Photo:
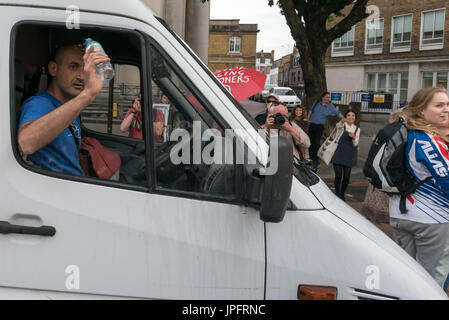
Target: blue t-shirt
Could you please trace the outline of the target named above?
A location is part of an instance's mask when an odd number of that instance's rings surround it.
[[[78,142],[78,146],[75,142],[71,131],[68,127],[50,143],[33,154],[29,155],[28,158],[32,163],[41,167],[52,171],[78,175],[84,175],[79,163],[78,148],[81,143],[81,129],[79,116],[72,122],[71,126]],[[46,92],[40,92],[35,96],[33,96],[24,101],[20,112],[19,127],[26,122],[33,121],[50,112],[62,104],[58,99]]]
[[[312,109],[312,113],[310,118],[310,122],[314,124],[324,125],[328,116],[336,116],[340,113],[332,103],[327,103],[327,104],[323,106],[321,101],[314,105]]]

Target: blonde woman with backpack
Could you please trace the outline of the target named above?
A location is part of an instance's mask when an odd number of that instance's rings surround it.
[[[441,128],[445,126],[449,119],[449,99],[445,89],[439,88],[425,88],[417,92],[408,105],[406,111],[408,134],[406,153],[406,167],[413,177],[415,184],[432,177],[419,186],[414,194],[407,195],[407,213],[401,213],[399,208],[400,196],[392,196],[389,203],[390,221],[395,241],[427,270],[431,276],[435,278],[435,269],[443,254],[444,247],[449,234],[449,155],[446,143],[447,137],[441,134]]]

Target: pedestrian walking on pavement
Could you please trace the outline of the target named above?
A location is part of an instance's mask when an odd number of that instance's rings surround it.
[[[323,134],[324,128],[328,116],[338,116],[341,121],[345,121],[343,116],[330,101],[330,92],[325,92],[321,95],[321,99],[315,102],[311,107],[309,114],[308,120],[310,124],[309,129],[309,136],[311,140],[311,146],[309,150],[310,157],[312,161],[312,164],[315,170],[317,169],[319,164],[319,160],[317,154],[321,144],[321,139]]]
[[[334,186],[336,195],[345,201],[345,192],[349,183],[351,170],[355,162],[356,152],[356,148],[359,142],[360,132],[359,128],[355,124],[357,115],[354,111],[348,110],[344,116],[346,121],[341,121],[336,124],[336,127],[340,129],[344,128],[344,131],[338,142],[338,146],[331,160],[334,170],[335,175]]]
[[[407,128],[409,129],[406,150],[406,167],[413,177],[415,183],[426,180],[417,188],[416,192],[407,196],[407,213],[401,213],[399,208],[400,196],[394,194],[390,199],[389,207],[390,211],[390,223],[395,241],[424,267],[431,276],[435,278],[435,270],[442,257],[449,234],[449,158],[446,143],[449,139],[440,133],[441,128],[447,125],[449,118],[449,99],[445,89],[432,87],[419,90],[411,100],[406,110]]]

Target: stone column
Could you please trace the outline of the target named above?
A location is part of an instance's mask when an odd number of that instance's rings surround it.
[[[202,61],[207,65],[208,63],[209,32],[210,6],[210,2],[202,3],[201,0],[186,0],[186,12],[185,35],[185,40]]]
[[[181,38],[185,39],[186,13],[186,0],[165,0],[165,20],[169,25]]]
[[[159,16],[163,18],[165,17],[165,0],[142,0],[147,4],[148,4],[155,13]]]

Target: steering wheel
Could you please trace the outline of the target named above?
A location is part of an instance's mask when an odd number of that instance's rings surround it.
[[[165,184],[171,184],[175,182],[183,176],[187,174],[187,179],[192,186],[195,186],[199,180],[198,179],[197,175],[200,170],[200,165],[191,163],[184,163],[174,164],[170,157],[173,148],[181,142],[177,141],[169,141],[164,143],[161,147],[155,150],[157,153],[155,157],[155,161],[157,180]],[[193,140],[190,134],[188,141],[184,142],[189,144],[190,151],[188,160],[191,162],[193,161]],[[180,150],[183,151],[182,147]]]

